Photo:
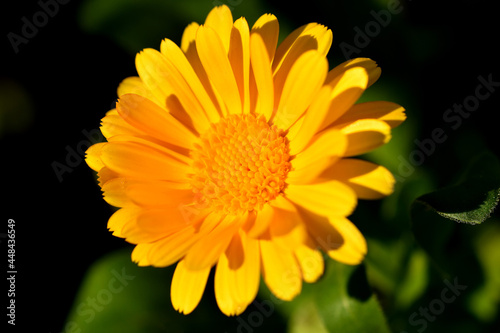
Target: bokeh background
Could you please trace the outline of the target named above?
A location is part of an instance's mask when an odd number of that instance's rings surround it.
[[[0,232],[6,233],[8,218],[16,220],[16,281],[17,327],[29,325],[41,332],[97,331],[118,322],[126,323],[121,332],[192,331],[234,332],[285,331],[295,332],[322,331],[315,312],[296,310],[310,308],[309,300],[298,299],[295,306],[281,305],[259,325],[248,316],[259,309],[252,305],[242,316],[249,326],[234,318],[225,318],[217,312],[210,281],[200,310],[187,318],[172,311],[169,300],[170,270],[136,269],[127,259],[132,245],[110,235],[105,226],[113,210],[102,198],[93,173],[85,164],[82,153],[90,143],[101,140],[97,130],[100,120],[116,101],[116,89],[121,80],[135,74],[134,55],[145,47],[159,48],[161,39],[167,37],[179,43],[184,27],[192,21],[202,22],[213,5],[228,4],[232,9],[234,19],[245,15],[250,25],[263,13],[274,13],[280,21],[281,39],[299,25],[317,21],[332,29],[334,38],[329,58],[331,68],[350,57],[374,58],[382,69],[382,78],[363,95],[363,100],[390,100],[407,108],[408,121],[393,131],[393,140],[387,146],[364,157],[387,166],[398,178],[395,194],[380,202],[361,202],[352,219],[368,238],[369,254],[363,266],[351,275],[361,276],[378,299],[392,332],[438,332],[452,329],[457,332],[496,332],[499,326],[500,282],[500,234],[498,209],[489,219],[478,225],[459,224],[448,220],[422,225],[410,220],[412,203],[422,195],[476,175],[497,190],[499,146],[498,123],[500,84],[497,11],[493,2],[464,0],[438,2],[415,0],[315,1],[195,0],[183,1],[153,0],[59,1],[42,0],[4,3],[1,10],[0,135],[2,190]],[[142,276],[155,275],[148,287],[132,286],[101,308],[92,306],[87,297],[96,297],[109,280],[111,271],[120,272],[124,266],[139,281]],[[453,283],[454,279],[468,288],[442,309],[433,300],[440,299],[446,281]],[[463,116],[448,110],[473,99],[484,80],[492,82],[480,92],[488,95]],[[143,311],[142,321],[126,322],[126,311]],[[428,320],[419,310],[432,304],[439,314]],[[320,282],[317,288],[326,291],[331,285]],[[440,128],[439,142],[431,133]],[[122,310],[117,304],[135,303]],[[261,289],[260,300],[266,299],[266,291]],[[146,299],[154,299],[155,304],[146,304]],[[2,252],[8,252],[2,238]]]

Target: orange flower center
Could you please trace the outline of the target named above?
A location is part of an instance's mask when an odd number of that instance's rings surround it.
[[[191,182],[193,190],[198,196],[200,206],[210,206],[215,210],[228,214],[238,214],[247,211],[260,210],[264,204],[276,198],[284,190],[286,177],[290,168],[288,143],[282,131],[275,126],[269,126],[264,117],[257,118],[253,115],[232,115],[211,126],[200,138],[200,143],[192,153],[193,163],[195,172]]]

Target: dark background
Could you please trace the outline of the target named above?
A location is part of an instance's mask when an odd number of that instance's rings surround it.
[[[92,34],[84,31],[78,21],[81,2],[75,0],[59,6],[58,13],[15,53],[7,37],[9,32],[20,34],[23,16],[29,18],[41,8],[35,1],[8,2],[3,5],[1,12],[1,41],[0,102],[4,109],[0,111],[0,135],[2,191],[0,232],[5,232],[8,218],[16,220],[16,267],[18,271],[16,285],[16,323],[36,327],[37,332],[60,332],[86,270],[94,261],[115,249],[130,246],[107,232],[106,223],[113,210],[103,201],[93,174],[79,154],[73,160],[74,166],[59,179],[53,167],[54,161],[67,166],[68,150],[86,149],[86,133],[98,128],[100,120],[116,99],[116,87],[123,78],[135,74],[134,54],[103,34]],[[428,169],[438,185],[447,184],[469,156],[467,152],[488,149],[500,156],[498,141],[498,102],[500,90],[494,93],[454,132],[442,119],[445,110],[474,93],[480,75],[486,78],[492,74],[493,81],[500,82],[498,40],[498,12],[491,1],[457,1],[439,2],[414,0],[401,2],[402,12],[392,16],[392,22],[380,31],[359,54],[376,60],[383,70],[381,81],[394,85],[395,102],[411,101],[410,105],[405,105],[414,137],[421,140],[430,137],[433,128],[445,128],[448,139],[419,167]],[[373,20],[370,10],[378,11],[385,6],[373,1],[314,1],[283,2],[267,1],[265,8],[292,27],[315,21],[332,28],[334,39],[329,58],[331,67],[345,60],[339,46],[343,41],[354,46],[355,26],[364,29],[366,23]],[[163,35],[179,43],[182,30],[193,19],[175,18],[176,34]],[[156,43],[143,45],[159,49],[160,38]]]

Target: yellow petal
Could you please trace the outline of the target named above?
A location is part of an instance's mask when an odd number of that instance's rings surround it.
[[[381,120],[369,119],[361,119],[348,124],[343,127],[339,127],[342,132],[347,136],[348,144],[345,154],[346,157],[360,155],[375,149],[388,142],[391,138],[391,127]]]
[[[375,101],[371,102],[366,102],[353,105],[345,114],[334,122],[333,126],[336,126],[350,123],[359,119],[376,119],[384,121],[392,128],[399,126],[406,118],[405,109],[401,106],[392,102],[380,101]]]
[[[368,58],[357,58],[348,60],[341,64],[337,66],[329,72],[326,81],[328,83],[335,79],[337,77],[343,74],[347,70],[351,68],[357,67],[361,67],[365,69],[369,77],[367,87],[371,86],[371,85],[377,81],[381,74],[381,70],[376,63],[376,62]]]
[[[331,258],[342,263],[350,265],[356,265],[362,262],[367,252],[367,247],[365,239],[358,229],[352,222],[345,218],[337,217],[330,217],[329,219],[330,223],[337,231],[341,236],[344,242],[337,248],[332,249],[326,252]]]
[[[349,186],[355,191],[357,196],[362,199],[379,199],[385,196],[390,195],[393,191],[395,180],[392,174],[387,169],[382,166],[365,161],[356,159],[342,159],[323,172],[320,177],[326,179],[337,179]]]
[[[103,196],[105,201],[109,204],[116,207],[124,207],[132,203],[130,199],[126,194],[125,189],[125,184],[127,180],[124,178],[115,178],[108,181],[102,185]]]
[[[184,259],[178,263],[172,279],[171,290],[171,300],[174,308],[181,313],[188,314],[194,310],[200,301],[203,294],[210,271],[210,268],[195,271],[188,268],[185,264]]]
[[[169,235],[178,232],[191,224],[199,222],[204,218],[204,214],[199,214],[196,220],[186,218],[183,211],[175,205],[171,207],[163,209],[150,209],[144,210],[137,216],[137,223],[140,228],[147,232],[154,233],[160,233],[164,235]]]
[[[315,23],[311,23],[306,25],[306,27],[301,35],[306,35],[312,36],[315,40],[317,45],[316,48],[321,55],[326,56],[328,53],[332,44],[333,36],[332,31],[325,26],[320,24]]]
[[[292,68],[301,57],[306,53],[315,49],[321,57],[325,55],[322,52],[318,50],[318,42],[316,38],[304,31],[307,30],[317,30],[317,24],[313,23],[312,24],[306,25],[296,30],[283,41],[278,48],[273,62],[272,67],[274,77],[275,97],[275,108],[277,108],[286,81]]]
[[[217,303],[222,312],[228,316],[237,315],[241,314],[256,297],[259,285],[260,275],[260,259],[259,244],[257,240],[247,237],[245,233],[240,230],[233,238],[225,253],[220,256],[215,273],[215,295]]]
[[[148,262],[155,267],[165,267],[173,264],[185,256],[192,246],[200,239],[201,235],[197,233],[197,229],[191,225],[172,234],[165,236],[153,243],[148,253]]]
[[[272,221],[269,227],[269,232],[273,241],[280,246],[289,250],[294,250],[303,244],[308,238],[307,230],[301,218],[296,210],[293,211],[276,208],[274,208]]]
[[[129,77],[123,80],[119,85],[117,89],[117,93],[118,97],[130,93],[142,96],[152,100],[154,99],[153,95],[144,84],[140,78],[141,77],[134,76],[133,77]],[[155,102],[159,102],[156,99]]]
[[[145,181],[134,179],[120,177],[116,177],[104,182],[100,184],[104,193],[104,199],[110,204],[117,207],[123,207],[132,204],[148,208],[155,207],[161,207],[180,210],[182,206],[194,203],[194,194],[187,183],[184,184],[161,181]]]
[[[181,39],[181,48],[184,53],[188,54],[194,45],[196,36],[196,35],[199,25],[198,23],[194,22],[192,22],[185,28]]]
[[[261,210],[257,212],[255,219],[249,219],[250,223],[244,224],[244,228],[247,233],[249,237],[256,238],[263,234],[266,230],[267,231],[273,217],[273,213],[274,209],[269,205],[265,204]]]
[[[231,33],[233,26],[233,19],[231,11],[228,6],[222,5],[224,6],[218,6],[213,8],[208,14],[204,25],[213,29],[217,34],[224,48],[226,56],[229,51],[229,47],[230,43]]]
[[[126,236],[124,237],[127,242],[134,244],[147,243],[156,242],[160,240],[166,236],[166,234],[148,232],[144,230],[134,221],[126,225],[125,225],[122,231]]]
[[[126,94],[134,94],[139,95],[146,98],[150,100],[162,108],[165,108],[165,99],[163,98],[163,94],[159,95],[158,94],[154,94],[152,90],[145,84],[141,78],[137,76],[132,76],[134,77],[129,77],[123,80],[119,85],[117,89],[117,96],[120,97]]]
[[[196,138],[189,130],[170,114],[149,100],[138,95],[128,94],[121,97],[117,106],[118,113],[124,120],[133,126],[163,141],[186,148],[191,149]]]
[[[285,192],[286,197],[291,201],[297,205],[316,214],[323,216],[328,216],[332,215],[339,216],[346,216],[352,213],[357,203],[356,195],[353,190],[343,183],[334,180],[326,182],[306,185],[289,185]]]
[[[206,234],[190,249],[185,258],[186,266],[192,269],[204,269],[213,266],[217,261],[222,253],[225,251],[234,235],[243,222],[244,218],[239,216],[228,216],[222,217],[222,221],[212,230]]]
[[[190,64],[181,60],[180,50],[176,53],[176,48],[171,47],[168,53],[169,58],[156,50],[152,49],[146,49],[139,53],[136,58],[137,66],[137,71],[148,87],[155,95],[163,101],[170,113],[185,125],[186,127],[193,128],[200,133],[204,132],[209,126],[207,116],[198,100],[194,94],[190,86],[186,80],[185,76],[189,79],[195,79],[189,73]]]
[[[320,248],[326,252],[330,251],[330,250],[339,248],[344,242],[344,241],[340,234],[332,225],[327,216],[319,215],[309,210],[302,208],[299,205],[298,210],[300,214],[304,220],[312,239]]]
[[[326,58],[314,50],[305,53],[294,63],[284,82],[276,113],[273,119],[273,123],[282,129],[286,130],[304,113],[318,93],[325,79],[328,68],[328,64]],[[276,94],[280,90],[275,90]],[[277,102],[275,99],[275,106]]]
[[[304,53],[310,50],[317,50],[321,55],[326,56],[330,48],[332,41],[332,32],[325,26],[315,23],[310,23],[296,29],[284,39],[279,46],[276,52],[273,63],[273,71],[275,75],[279,75],[279,72],[287,73],[295,61]]]
[[[187,183],[175,183],[163,181],[140,181],[133,179],[126,179],[123,185],[125,193],[135,205],[149,208],[152,207],[177,207],[179,210],[181,206],[193,203],[194,201],[194,194]]]
[[[264,44],[270,63],[272,63],[276,50],[279,34],[279,24],[277,18],[272,14],[264,14],[255,22],[251,30],[251,34],[258,34],[261,38]]]
[[[346,218],[341,216],[332,216],[328,217],[320,216],[309,211],[304,210],[300,210],[300,213],[306,222],[309,231],[313,240],[332,258],[340,262],[347,264],[359,264],[363,259],[366,253],[366,241],[354,224]]]
[[[368,83],[368,75],[365,69],[361,67],[356,67],[348,69],[327,84],[333,87],[331,94],[331,99],[329,105],[329,109],[324,118],[323,123],[320,129],[327,127],[340,117],[350,108],[354,105],[366,88]]]
[[[318,180],[318,176],[324,172],[330,166],[338,161],[338,157],[327,157],[317,161],[315,164],[309,164],[305,166],[300,169],[293,169],[288,173],[286,182],[290,185],[300,185],[316,183]]]
[[[119,174],[113,171],[106,167],[104,167],[100,169],[97,174],[98,176],[98,183],[101,187],[108,181],[112,179],[121,177]]]
[[[158,51],[150,48],[146,48],[137,54],[135,60],[136,68],[140,78],[146,88],[154,97],[156,102],[158,102],[161,107],[166,107],[166,103],[167,97],[173,94],[173,91],[169,83],[168,76],[161,63],[157,65],[158,58],[157,55]]]
[[[153,244],[149,243],[142,243],[144,244],[139,244],[135,246],[133,251],[132,252],[131,256],[131,260],[136,263],[142,267],[151,265],[150,264],[148,258],[148,254]]]
[[[287,137],[290,141],[289,145],[290,149],[290,155],[294,155],[299,153],[309,144],[311,140],[319,131],[327,112],[329,109],[329,105],[331,98],[332,87],[327,85],[322,87],[304,115],[302,122],[298,122],[291,126],[288,136]],[[293,137],[290,133],[292,131],[296,133]]]
[[[213,230],[220,222],[220,217],[216,214],[210,214],[204,218],[201,224],[194,225],[190,224],[185,228],[175,233],[162,238],[154,244],[148,254],[148,261],[153,265],[159,267],[164,267],[172,264],[184,257],[193,246],[198,243],[200,239],[204,239],[207,233]],[[199,214],[194,216],[198,218]]]
[[[185,94],[186,98],[194,98],[198,100],[198,103],[193,102],[189,103],[189,101],[182,103],[189,113],[192,112],[191,107],[202,108],[206,117],[212,122],[218,122],[220,118],[220,114],[218,112],[196,73],[183,52],[174,42],[168,39],[164,39],[161,44],[161,52],[165,57],[174,67],[182,77],[191,91],[187,91]],[[191,116],[195,122],[197,117],[202,117],[201,113],[199,110],[198,113],[192,113]],[[181,81],[183,91],[187,89]]]
[[[122,142],[135,143],[141,145],[147,146],[151,148],[167,155],[187,165],[191,164],[192,160],[189,156],[189,150],[176,146],[169,144],[146,135],[116,135],[109,138],[108,141],[110,143]]]
[[[164,237],[166,235],[159,233],[154,233],[148,232],[139,227],[137,223],[137,218],[142,210],[132,206],[127,206],[119,210],[112,215],[108,222],[108,229],[113,232],[113,235],[117,237],[123,238],[130,243],[137,244],[147,242],[154,242]]]
[[[105,166],[101,160],[100,155],[101,155],[101,151],[103,147],[106,143],[98,143],[89,147],[85,153],[85,160],[87,164],[91,169],[95,171],[99,171],[101,169]]]
[[[279,298],[283,300],[289,301],[291,300],[300,293],[302,286],[302,277],[300,269],[295,257],[291,251],[288,251],[280,247],[272,241],[263,239],[259,241],[260,247],[263,278],[270,290]]]
[[[108,225],[107,226],[110,231],[114,233],[112,234],[117,237],[123,238],[127,237],[122,232],[123,227],[131,221],[136,219],[137,216],[140,211],[137,207],[125,207],[127,208],[122,208],[118,210],[112,215],[108,221]]]
[[[297,170],[301,169],[310,165],[314,165],[321,160],[330,157],[335,157],[340,158],[345,152],[347,145],[346,136],[337,129],[330,129],[315,136],[311,143],[300,153],[296,155],[292,162],[292,167]]]
[[[294,252],[301,269],[303,278],[305,282],[312,283],[317,281],[324,271],[324,260],[321,252],[314,247],[314,243],[310,238],[307,244],[303,244],[296,248]]]
[[[273,200],[268,203],[272,206],[272,207],[277,208],[291,212],[295,212],[297,211],[296,206],[287,199],[282,195],[279,195]]]
[[[130,77],[128,77],[123,80],[122,81],[119,85],[117,89],[117,95],[118,97],[125,94],[129,93],[133,93],[138,94],[137,92],[147,92],[147,88],[144,85],[140,77],[134,76]]]
[[[105,138],[109,140],[112,136],[120,135],[145,136],[145,133],[136,128],[128,123],[121,117],[119,115],[116,109],[112,109],[106,113],[105,117],[101,121],[101,125],[100,129]]]
[[[196,45],[199,57],[205,71],[218,94],[221,96],[230,114],[240,114],[242,110],[241,100],[237,83],[227,55],[227,53],[219,36],[214,30],[209,27],[204,26],[200,26],[197,32],[196,41]]]
[[[317,135],[312,139],[312,143],[302,152],[296,155],[291,162],[292,169],[287,176],[287,184],[308,184],[317,181],[318,176],[325,170],[340,159],[345,153],[347,146],[347,139],[345,135],[335,129],[329,129]]]
[[[106,144],[101,151],[101,161],[111,170],[119,174],[138,179],[148,179],[165,180],[177,182],[188,182],[188,178],[189,166],[166,154],[149,146],[132,142],[112,142]]]
[[[250,53],[249,46],[250,41],[248,22],[243,17],[235,21],[235,22],[231,32],[230,45],[228,56],[239,90],[239,92],[241,99],[241,103],[243,106],[243,113],[250,113],[250,91],[249,84],[250,62]]]
[[[200,25],[193,23],[184,31],[183,40],[181,44],[181,48],[185,53],[186,59],[188,60],[197,76],[202,84],[204,89],[210,98],[210,99],[220,115],[228,115],[222,98],[214,89],[200,59],[196,45],[196,36]],[[207,111],[208,116],[211,120],[212,115]]]
[[[260,34],[252,33],[250,37],[250,54],[252,71],[255,81],[257,98],[255,110],[256,113],[264,115],[267,121],[269,121],[273,113],[274,101],[274,85],[272,75],[269,55],[266,50],[266,46]]]
[[[174,190],[162,187],[160,195],[167,195],[168,201],[164,202],[163,205],[156,207],[149,207],[141,212],[137,218],[137,223],[144,231],[167,234],[171,234],[180,230],[188,226],[197,224],[206,218],[209,210],[200,208],[186,211],[186,205],[191,205],[194,197],[191,190]],[[154,186],[145,186],[146,184],[138,184],[131,184],[125,191],[130,198],[146,191],[143,190],[149,187],[154,193]],[[142,185],[143,189],[137,192],[138,185]],[[169,192],[165,193],[166,189]]]

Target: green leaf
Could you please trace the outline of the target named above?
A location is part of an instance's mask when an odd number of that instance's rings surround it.
[[[330,260],[324,277],[317,285],[317,290],[314,298],[320,314],[329,332],[357,333],[362,332],[389,332],[386,320],[376,297],[371,291],[367,282],[365,268],[363,265],[355,266],[349,266]]]
[[[312,332],[317,333],[327,333],[329,332],[326,328],[324,323],[319,313],[318,307],[312,298],[307,302],[301,303],[301,307],[296,307],[290,318],[289,325],[288,333],[308,333]]]
[[[63,332],[100,333],[119,332],[123,333],[190,332],[206,332],[208,327],[220,333],[242,331],[259,327],[259,331],[268,332],[276,331],[275,327],[284,325],[282,319],[278,315],[267,318],[265,311],[259,311],[259,304],[249,306],[248,310],[239,317],[227,317],[221,313],[215,301],[213,290],[213,278],[210,277],[202,300],[196,309],[189,315],[180,314],[173,309],[170,299],[170,285],[175,265],[167,268],[139,267],[131,261],[130,250],[113,253],[101,259],[92,266],[84,279],[64,328]]]
[[[439,190],[419,197],[414,204],[413,211],[416,209],[428,209],[445,218],[458,222],[472,224],[479,224],[488,219],[498,203],[500,196],[500,164],[498,159],[492,154],[488,153],[484,153],[474,160],[466,171],[457,185]]]
[[[289,318],[288,332],[341,332],[345,333],[376,332],[386,333],[390,332],[384,315],[376,297],[372,292],[368,284],[364,265],[352,266],[342,264],[327,258],[324,276],[316,283],[309,284],[305,283],[302,292],[292,302],[287,302],[276,299],[265,285],[261,284],[259,298],[265,302],[272,303],[283,316]]]
[[[477,228],[473,225],[484,222],[488,218],[498,202],[498,193],[500,186],[500,164],[497,158],[489,153],[483,153],[473,160],[460,178],[457,185],[426,194],[414,201],[411,208],[412,231],[417,242],[426,251],[434,266],[441,276],[447,277],[459,275],[468,278],[470,285],[482,283],[483,275],[481,271],[477,257],[470,245]],[[459,221],[465,224],[455,223]]]
[[[113,331],[130,332],[146,331],[151,332],[160,332],[163,324],[157,319],[162,311],[165,317],[173,319],[176,315],[168,309],[169,281],[172,274],[171,269],[161,270],[146,268],[138,268],[136,264],[131,262],[129,251],[121,251],[102,258],[92,266],[84,279],[67,322],[66,331],[93,332],[109,332]],[[69,331],[68,327],[75,327]]]
[[[428,260],[425,252],[417,248],[411,254],[408,260],[404,277],[399,282],[397,289],[394,295],[394,306],[398,309],[406,309],[418,299],[425,291],[429,282],[429,277]]]
[[[497,305],[500,298],[500,265],[497,265],[500,261],[500,236],[500,220],[496,220],[497,223],[489,223],[484,225],[484,228],[478,236],[474,240],[473,245],[475,250],[478,255],[480,263],[485,275],[485,281],[476,289],[472,291],[467,304],[470,311],[480,320],[484,322],[491,322],[499,318],[500,307]]]

